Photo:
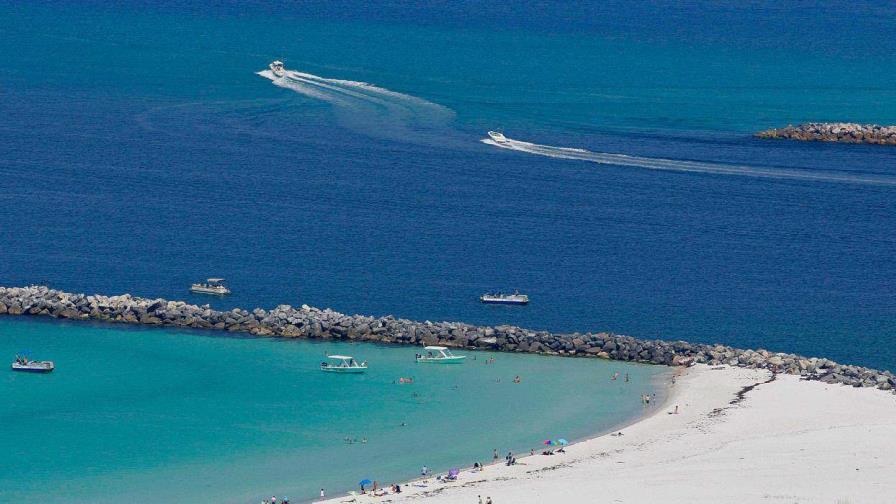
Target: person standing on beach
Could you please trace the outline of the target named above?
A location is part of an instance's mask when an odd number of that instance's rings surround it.
[[[478,504],[483,504],[483,501],[481,495],[478,495]]]
[[[320,498],[323,499],[325,498],[325,491],[322,487],[320,490]]]

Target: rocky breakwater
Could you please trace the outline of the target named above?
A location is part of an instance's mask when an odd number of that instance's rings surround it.
[[[807,141],[814,141],[892,145],[896,145],[896,126],[884,126],[872,124],[842,123],[808,123],[795,126],[789,125],[784,128],[777,128],[760,131],[754,135],[759,138],[784,139]]]
[[[114,296],[75,294],[39,286],[23,287],[0,287],[0,314],[43,316],[68,319],[242,332],[258,336],[349,340],[408,345],[437,344],[449,347],[599,358],[664,365],[688,365],[699,363],[769,369],[773,371],[799,375],[809,379],[861,387],[874,387],[885,390],[896,390],[896,376],[891,372],[835,363],[827,359],[761,350],[746,350],[725,346],[661,340],[645,340],[605,332],[557,334],[505,325],[490,327],[476,326],[458,322],[422,322],[390,317],[376,317],[343,314],[332,310],[301,306],[280,305],[270,310],[261,309],[220,311],[179,301],[135,297],[128,294]]]

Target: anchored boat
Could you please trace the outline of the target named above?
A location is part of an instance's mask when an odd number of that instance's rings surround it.
[[[501,304],[524,305],[529,304],[529,295],[521,294],[516,290],[513,294],[495,293],[487,293],[480,296],[480,302],[488,304]]]
[[[351,356],[337,355],[329,355],[326,357],[333,362],[322,362],[320,366],[321,371],[339,373],[362,373],[366,371],[368,366],[366,361],[359,363]]]
[[[204,283],[195,283],[191,285],[190,291],[194,293],[216,295],[226,295],[231,294],[230,289],[223,285],[224,279],[222,278],[210,278]]]
[[[416,354],[416,362],[421,363],[457,364],[463,362],[466,356],[457,355],[453,355],[447,347],[439,346],[425,346],[424,349],[427,353],[426,355],[420,354]]]
[[[277,60],[269,64],[269,68],[276,77],[282,77],[285,75],[285,71],[282,61]]]
[[[43,373],[48,373],[53,371],[55,367],[54,362],[50,361],[37,361],[29,360],[28,357],[16,355],[16,358],[11,367],[13,371]]]

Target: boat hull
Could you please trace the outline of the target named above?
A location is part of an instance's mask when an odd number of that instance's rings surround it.
[[[220,296],[229,295],[231,292],[228,290],[222,291],[210,290],[199,288],[190,288],[190,292],[197,294],[215,295]]]
[[[365,367],[350,367],[346,368],[334,367],[320,367],[321,371],[326,372],[332,373],[351,374],[357,374],[366,372],[367,368]]]
[[[25,366],[17,364],[12,364],[10,368],[14,371],[33,373],[48,373],[52,372],[56,367],[52,364],[45,366]]]
[[[525,305],[529,304],[529,300],[510,300],[488,299],[480,299],[481,303],[486,304],[494,304],[517,305]]]
[[[464,362],[466,356],[453,356],[451,357],[434,358],[422,357],[417,359],[417,363],[447,364],[459,364]]]

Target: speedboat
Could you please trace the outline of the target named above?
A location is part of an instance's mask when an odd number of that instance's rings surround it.
[[[521,294],[516,290],[513,294],[493,293],[487,293],[480,296],[480,302],[487,304],[501,304],[524,305],[529,304],[529,295]]]
[[[333,362],[322,362],[320,366],[321,371],[339,373],[362,373],[366,371],[368,366],[366,361],[359,363],[351,356],[339,355],[329,355],[326,357]]]
[[[55,367],[54,362],[50,361],[36,361],[30,360],[26,357],[17,355],[15,360],[10,367],[14,371],[44,373],[48,373],[53,371]]]
[[[455,364],[464,362],[465,356],[457,355],[453,355],[447,347],[439,346],[425,346],[424,349],[427,353],[426,355],[420,354],[416,354],[416,362],[421,363]]]
[[[277,60],[269,64],[269,68],[276,77],[284,77],[285,73],[283,62]]]
[[[509,141],[504,135],[503,133],[494,131],[488,131],[488,134],[490,138],[494,141],[498,143],[508,143]]]
[[[226,295],[231,294],[230,289],[223,285],[224,279],[222,278],[208,278],[205,283],[195,283],[191,285],[190,291],[194,293],[216,295]]]

